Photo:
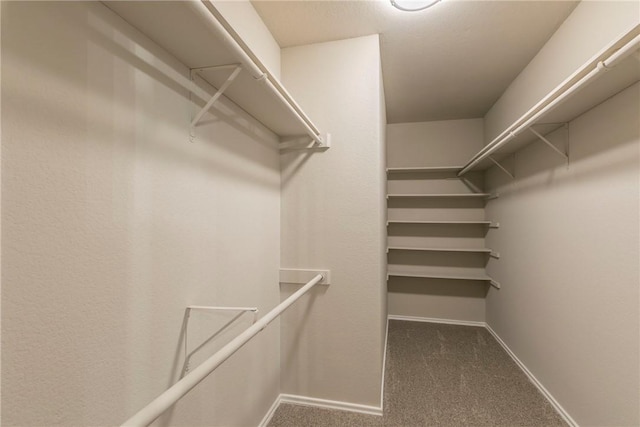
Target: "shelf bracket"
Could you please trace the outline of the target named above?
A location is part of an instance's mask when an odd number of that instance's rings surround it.
[[[492,279],[491,278],[489,282],[490,284],[490,285],[496,288],[496,289],[500,289],[501,287],[500,283]]]
[[[490,257],[496,259],[500,259],[500,254],[497,252],[491,251],[490,253]]]
[[[183,326],[184,336],[184,360],[181,378],[189,372],[191,368],[191,357],[223,332],[245,313],[249,312],[253,312],[252,324],[255,324],[258,319],[258,307],[231,307],[209,306],[198,306],[192,305],[186,307]],[[234,312],[238,313],[220,328],[207,338],[189,353],[188,350],[188,328],[192,310],[207,311],[223,311]]]
[[[240,72],[243,68],[239,65],[236,65],[234,69],[227,79],[199,112],[195,116],[192,120],[190,124],[190,135],[192,142],[195,137],[195,128],[201,119],[211,107],[223,94]]]
[[[561,156],[565,159],[567,163],[569,162],[568,147],[568,138],[565,144],[565,150],[564,152],[559,149],[544,136],[534,129],[532,128],[534,127],[529,127],[529,130],[543,142],[550,148]]]
[[[327,149],[331,147],[331,135],[327,133],[321,136],[322,143],[320,143],[308,136],[298,136],[282,138],[279,144],[279,148],[281,152],[287,152],[299,150],[312,149]]]
[[[494,229],[496,229],[500,228],[500,223],[498,222],[494,223],[491,223],[489,226],[489,228]]]
[[[508,175],[513,179],[515,179],[515,171],[513,172],[510,171],[504,166],[493,158],[494,157],[488,156],[489,160],[494,163],[497,167]]]

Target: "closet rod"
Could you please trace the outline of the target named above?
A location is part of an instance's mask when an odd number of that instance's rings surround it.
[[[199,16],[209,23],[209,28],[223,41],[227,48],[237,56],[244,69],[256,80],[265,85],[268,89],[305,129],[307,134],[318,144],[322,146],[326,145],[318,130],[287,91],[268,71],[260,62],[215,7],[209,0],[192,0],[187,2]]]
[[[607,71],[640,47],[640,34],[635,37],[611,54],[605,59],[597,61],[591,65],[592,69],[576,81],[571,83],[574,76],[561,84],[522,116],[471,159],[458,174],[459,177],[468,172],[496,151],[504,146],[516,136],[528,128],[549,111],[568,98],[591,81],[602,72]],[[640,26],[636,25],[625,37],[638,33]]]
[[[290,306],[317,284],[323,280],[323,275],[318,274],[301,288],[273,309],[263,317],[231,341],[200,365],[168,389],[137,413],[122,424],[122,426],[147,426],[173,405],[251,339],[260,332]]]

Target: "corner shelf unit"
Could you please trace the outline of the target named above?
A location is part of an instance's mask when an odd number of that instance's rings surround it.
[[[389,216],[387,223],[388,243],[388,281],[392,284],[403,277],[421,281],[428,287],[433,280],[480,282],[499,287],[498,283],[486,274],[484,269],[489,258],[499,258],[499,254],[484,246],[484,236],[489,228],[498,228],[499,224],[479,217],[484,217],[484,201],[497,196],[488,193],[471,191],[465,180],[456,176],[463,167],[455,166],[436,167],[387,167],[388,188],[395,190],[387,195]],[[479,200],[469,205],[466,201],[463,206],[452,207],[449,202],[439,202],[435,205],[422,203],[406,205],[398,205],[393,199],[424,199]]]
[[[328,147],[328,135],[322,135],[318,129],[277,79],[250,49],[210,0],[177,2],[117,1],[102,1],[103,4],[168,52],[190,69],[192,81],[185,83],[186,77],[174,70],[167,72],[158,68],[167,77],[177,82],[207,103],[191,124],[193,128],[204,113],[221,97],[225,98],[284,140],[303,136],[311,138],[316,146]],[[193,81],[196,76],[219,91],[212,97]],[[155,63],[147,62],[148,66],[157,67]]]
[[[535,141],[540,139],[569,161],[568,149],[564,153],[550,143],[544,136],[557,130],[582,114],[636,83],[640,81],[640,24],[636,24],[585,63],[513,123],[469,160],[457,174],[461,176],[473,170],[484,170],[495,165],[499,161]],[[497,166],[511,174],[498,163]]]

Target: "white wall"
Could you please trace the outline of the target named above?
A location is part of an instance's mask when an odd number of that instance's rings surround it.
[[[451,120],[395,124],[390,124],[386,126],[387,138],[387,167],[418,167],[461,166],[478,151],[482,148],[483,124],[482,119],[466,119],[462,120]]]
[[[568,77],[579,67],[595,55],[616,37],[640,22],[640,1],[582,1],[505,92],[485,116],[485,143],[489,142],[534,105],[544,96]]]
[[[181,330],[186,305],[257,305],[263,313],[278,303],[280,198],[279,159],[275,137],[267,132],[248,134],[235,120],[250,121],[227,107],[198,128],[196,141],[190,144],[188,124],[193,111],[188,93],[167,74],[188,82],[188,70],[131,28],[99,3],[58,3],[2,2],[2,155],[2,362],[2,425],[118,425],[169,386],[179,374],[183,363]],[[256,425],[279,393],[279,327],[271,326],[188,395],[172,414],[158,422],[185,425]],[[191,317],[189,346],[225,323],[229,316],[197,313]],[[244,318],[195,358],[195,363],[249,324],[251,318]]]
[[[461,166],[483,146],[483,123],[482,118],[415,123],[391,124],[387,126],[387,167]],[[444,280],[434,280],[424,281],[402,278],[391,278],[388,287],[388,311],[389,315],[485,322],[485,299],[487,288],[485,283]],[[407,206],[408,201],[402,201],[402,206],[396,206],[393,201],[389,201],[388,218],[398,220],[459,220],[464,221],[485,220],[484,203],[481,199],[467,202],[457,202],[453,206],[444,201],[442,205],[431,203],[426,207],[418,201],[413,205]],[[463,180],[453,179],[455,174],[439,174],[390,174],[387,186],[389,193],[465,193],[471,191]],[[475,227],[448,237],[424,236],[425,227],[420,225],[402,226],[403,233],[415,232],[415,236],[395,235],[392,229],[388,240],[390,245],[398,246],[439,247],[484,247],[484,227]],[[438,259],[436,254],[418,254],[392,251],[389,256],[389,263],[402,262],[408,259],[414,262],[418,256],[425,264]],[[472,255],[466,254],[457,268],[465,268],[469,261],[475,266],[484,260],[485,255]],[[482,187],[482,180],[472,174],[466,178],[478,186]],[[452,231],[448,225],[436,234]],[[459,262],[461,257],[454,258],[449,254],[447,259]]]
[[[376,406],[380,405],[381,366],[383,351],[383,301],[384,273],[383,194],[384,136],[382,122],[379,40],[376,35],[360,38],[285,49],[281,53],[283,82],[299,103],[323,131],[331,133],[333,147],[321,153],[293,152],[281,157],[282,179],[282,266],[298,268],[327,268],[332,270],[332,286],[314,291],[282,318],[282,391],[286,393]],[[298,287],[284,285],[282,289],[284,297]]]
[[[215,6],[220,12],[251,50],[267,68],[274,77],[280,80],[281,74],[281,66],[280,47],[277,43],[268,29],[249,0],[239,0],[223,1],[215,0]]]
[[[640,96],[638,84],[570,122],[570,163],[568,168],[559,156],[541,143],[534,143],[515,154],[516,179],[512,180],[496,168],[488,170],[486,182],[489,190],[499,192],[501,196],[488,204],[487,214],[501,223],[501,228],[488,239],[489,246],[501,253],[501,259],[489,266],[489,273],[502,284],[502,289],[489,291],[487,299],[487,322],[579,425],[636,425],[640,424],[639,343],[638,200],[638,161]],[[489,141],[575,70],[618,36],[640,21],[640,2],[624,2],[582,1],[485,117],[485,144]],[[550,137],[559,144],[565,135],[561,129]]]
[[[487,322],[580,425],[639,425],[640,396],[639,315],[639,211],[640,85],[636,85],[574,120],[570,125],[570,163],[568,168],[559,156],[542,144],[533,144],[518,153],[515,164],[517,180],[506,180],[503,173],[494,168],[487,176],[492,191],[499,191],[502,196],[489,204],[488,213],[500,221],[501,229],[489,238],[490,245],[501,253],[502,258],[490,266],[490,273],[503,285],[501,290],[490,290],[487,301]],[[565,133],[560,131],[551,136],[558,145]]]

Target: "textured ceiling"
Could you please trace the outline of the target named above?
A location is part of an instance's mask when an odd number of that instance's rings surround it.
[[[253,5],[281,47],[287,47],[350,38],[379,33],[381,37],[381,53],[388,123],[394,123],[482,117],[575,7],[577,2],[553,1],[465,1],[445,0],[424,11],[408,13],[396,10],[386,1],[289,1],[253,0]]]

